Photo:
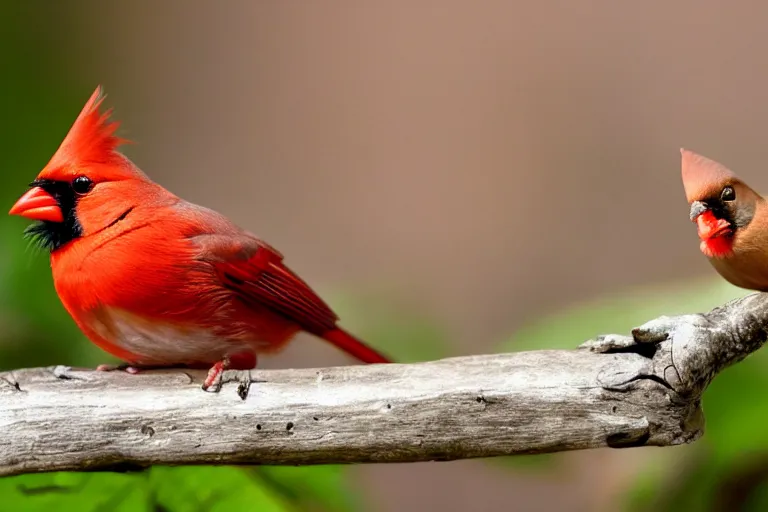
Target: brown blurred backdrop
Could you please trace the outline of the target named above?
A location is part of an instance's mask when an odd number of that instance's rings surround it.
[[[768,117],[765,19],[768,5],[755,1],[730,4],[711,0],[677,2],[553,1],[338,1],[298,2],[246,0],[221,2],[136,0],[118,3],[88,2],[50,37],[63,47],[73,72],[82,77],[84,101],[98,82],[104,84],[126,135],[139,143],[125,151],[151,176],[186,199],[220,210],[284,251],[289,264],[315,286],[390,289],[439,320],[452,333],[453,355],[489,351],[529,319],[576,301],[622,287],[712,272],[698,251],[679,179],[679,146],[684,146],[726,163],[757,188],[768,189],[760,164],[767,155],[763,132]],[[631,462],[641,451],[570,453],[560,474],[518,476],[496,471],[480,462],[360,467],[359,484],[369,489],[380,510],[611,510],[613,482],[632,477]],[[265,365],[318,365],[344,362],[335,352],[310,341]]]

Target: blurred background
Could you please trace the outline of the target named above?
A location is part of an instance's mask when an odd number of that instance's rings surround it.
[[[572,347],[599,333],[623,332],[657,315],[703,311],[747,292],[725,285],[700,254],[680,181],[680,146],[727,164],[755,188],[767,190],[765,128],[768,117],[768,68],[763,63],[768,3],[705,0],[673,2],[368,1],[287,2],[255,0],[205,1],[55,2],[0,0],[0,168],[5,179],[0,195],[7,210],[52,155],[97,83],[104,85],[124,136],[137,142],[123,150],[155,180],[186,199],[217,209],[282,250],[289,264],[326,297],[348,327],[403,362],[496,351]],[[519,458],[402,465],[302,468],[155,468],[143,473],[37,475],[0,479],[0,495],[17,510],[266,510],[371,511],[558,510],[764,510],[768,504],[768,360],[758,353],[720,376],[704,396],[708,434],[696,444],[679,448],[607,450]],[[2,369],[53,364],[90,366],[111,360],[83,338],[54,295],[47,255],[29,249],[21,235],[25,220],[0,215],[0,365]],[[351,362],[316,339],[303,337],[281,356],[263,360],[263,367],[324,366]]]

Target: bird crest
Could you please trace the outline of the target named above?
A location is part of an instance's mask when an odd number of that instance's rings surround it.
[[[720,163],[688,150],[681,148],[682,164],[682,178],[687,201],[703,200],[714,194],[718,194],[724,185],[740,180],[734,173]]]
[[[71,164],[112,164],[121,161],[124,157],[116,151],[119,145],[131,142],[114,135],[120,123],[109,119],[112,113],[111,108],[102,113],[98,110],[105,97],[101,86],[98,86],[81,111],[64,139],[46,167],[51,170]]]

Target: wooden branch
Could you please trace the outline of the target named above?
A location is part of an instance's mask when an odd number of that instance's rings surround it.
[[[179,370],[150,371],[137,375],[56,367],[11,371],[0,375],[0,475],[59,470],[97,470],[140,467],[156,464],[303,464],[426,461],[550,452],[602,447],[663,446],[690,442],[702,436],[704,420],[700,405],[701,394],[716,373],[762,346],[768,335],[768,294],[752,294],[705,314],[658,318],[634,330],[633,336],[603,335],[571,351],[539,351],[455,358],[418,364],[364,365],[320,369],[229,372],[219,395],[201,391],[202,372]]]

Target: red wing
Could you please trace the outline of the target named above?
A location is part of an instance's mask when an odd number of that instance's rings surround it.
[[[338,317],[308,285],[282,263],[282,255],[264,243],[259,243],[258,248],[250,258],[215,262],[214,264],[224,285],[234,291],[246,302],[254,301],[271,309],[296,323],[304,330],[316,335],[320,335],[335,327]]]

